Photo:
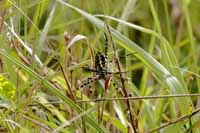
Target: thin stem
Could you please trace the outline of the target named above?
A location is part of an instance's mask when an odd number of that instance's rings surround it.
[[[141,100],[152,99],[171,98],[186,97],[196,97],[200,96],[200,94],[178,94],[174,95],[166,95],[150,96],[141,96],[127,97],[111,98],[101,98],[97,99],[83,100],[77,100],[77,103],[88,102],[94,102],[107,101],[122,100]]]
[[[65,72],[61,64],[59,62],[61,70],[63,74],[65,81],[70,93],[70,97],[71,97],[73,101],[76,101],[76,99],[74,95],[73,91],[71,87],[70,82],[66,74],[65,73]]]
[[[173,124],[175,124],[179,122],[181,122],[187,119],[189,119],[193,116],[199,112],[200,112],[200,109],[198,109],[196,110],[190,114],[189,115],[185,115],[174,120],[172,120],[169,122],[164,124],[157,128],[147,131],[145,132],[148,133],[153,133],[154,132],[162,129]]]
[[[119,60],[118,53],[116,51],[116,47],[113,40],[111,34],[112,36],[111,31],[108,25],[106,25],[106,26],[108,30],[108,32],[110,36],[110,41],[111,41],[114,52],[114,58],[117,65],[117,66],[119,73],[122,86],[123,93],[125,94],[125,97],[128,97],[128,94],[125,88],[125,84],[124,81],[125,81],[123,77],[121,71],[122,73],[122,69],[120,65]],[[128,99],[126,99],[127,107],[130,113],[130,118],[132,127],[135,133],[137,133],[135,119],[134,121],[134,116],[132,112],[130,103]]]

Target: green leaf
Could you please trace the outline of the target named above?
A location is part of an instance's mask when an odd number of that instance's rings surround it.
[[[148,67],[160,77],[161,81],[162,81],[167,84],[167,85],[170,89],[172,94],[180,94],[185,93],[184,86],[185,85],[181,84],[179,80],[174,76],[161,64],[149,54],[141,48],[135,43],[126,37],[121,34],[117,31],[110,27],[112,36],[114,37],[115,41],[119,42],[117,44],[132,53],[142,61]],[[106,29],[105,28],[105,23],[101,20],[84,11],[65,2],[61,0],[55,0],[58,2],[74,10],[79,13],[87,19],[98,28],[102,30]],[[190,109],[192,105],[191,99],[189,98],[176,98],[177,103],[180,108],[180,110],[182,114],[186,114],[190,113]]]
[[[14,85],[2,75],[0,73],[0,95],[4,97],[9,100],[13,99],[15,95],[16,89]]]
[[[56,88],[47,80],[46,80],[34,71],[32,69],[16,60],[14,57],[12,57],[5,52],[4,50],[0,49],[0,54],[1,54],[7,58],[9,60],[16,65],[21,68],[29,74],[34,78],[43,83],[48,89],[50,91],[60,98],[66,103],[73,109],[77,111],[79,113],[83,112],[83,109],[81,108],[76,104],[69,98],[64,94]],[[91,127],[95,128],[98,132],[105,132],[105,128],[104,130],[98,123],[96,119],[95,121],[91,116],[86,115],[86,119],[88,123],[89,123]]]

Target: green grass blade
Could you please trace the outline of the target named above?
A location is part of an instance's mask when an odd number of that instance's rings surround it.
[[[172,76],[170,72],[162,65],[157,61],[149,54],[146,52],[135,43],[130,40],[124,36],[122,35],[117,31],[113,29],[111,29],[112,34],[114,38],[118,43],[119,45],[127,50],[132,53],[134,53],[136,52],[135,56],[137,57],[144,63],[160,77],[169,87],[171,91],[171,93],[175,94],[178,93],[184,93],[184,87],[176,77]],[[82,15],[89,20],[92,24],[96,25],[99,29],[104,30],[104,22],[88,13],[65,2],[61,0],[57,0],[57,1],[66,6],[74,10]],[[190,98],[176,98],[178,104],[181,110],[182,115],[183,114],[187,114],[189,112],[189,108],[192,106]]]
[[[27,66],[21,63],[6,53],[4,50],[0,49],[0,54],[1,54],[9,60],[16,65],[21,68],[29,74],[34,78],[43,83],[49,90],[50,91],[54,93],[54,94],[60,98],[66,103],[73,109],[77,111],[79,113],[83,112],[84,111],[69,98],[65,96],[62,92],[57,89],[47,80],[46,80]],[[99,132],[105,132],[103,128],[101,128],[99,124],[98,124],[96,120],[92,119],[91,117],[87,115],[86,118],[87,122],[94,128]]]

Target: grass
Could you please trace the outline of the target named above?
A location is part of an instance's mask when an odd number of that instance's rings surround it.
[[[0,131],[3,132],[81,132],[162,132],[199,132],[199,119],[197,113],[200,111],[199,106],[199,90],[200,86],[199,75],[199,29],[198,31],[200,17],[196,10],[198,10],[200,3],[198,0],[188,1],[184,0],[174,2],[149,0],[145,1],[129,0],[116,1],[118,0],[108,1],[103,0],[97,1],[87,0],[83,1],[43,0],[35,0],[34,2],[23,0],[16,1],[9,0],[1,2],[0,15],[1,13],[0,38],[0,69],[1,73],[0,80]],[[82,89],[77,88],[83,81],[94,74],[83,71],[82,68],[86,66],[93,67],[95,63],[95,54],[99,51],[104,51],[105,43],[104,32],[108,37],[108,51],[109,71],[118,72],[122,72],[118,74],[107,75],[106,81],[100,80],[92,84],[91,91],[87,86]],[[116,85],[109,84],[109,75]],[[105,85],[109,85],[109,89],[105,90]],[[121,91],[115,89],[117,86]],[[109,24],[109,28],[105,27]]]

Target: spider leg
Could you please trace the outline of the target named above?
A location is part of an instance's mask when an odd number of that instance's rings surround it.
[[[121,94],[122,96],[126,96],[125,95],[120,87],[116,85],[116,84],[113,80],[112,78],[111,81],[110,81],[113,86],[117,92]]]
[[[104,33],[105,39],[105,56],[107,59],[108,47],[108,38],[106,34],[107,33]]]
[[[82,82],[77,89],[81,89],[89,85],[89,87],[91,87],[90,84],[96,81],[97,80],[101,79],[102,78],[98,75],[97,75],[93,77],[88,77],[87,79],[82,81]]]

